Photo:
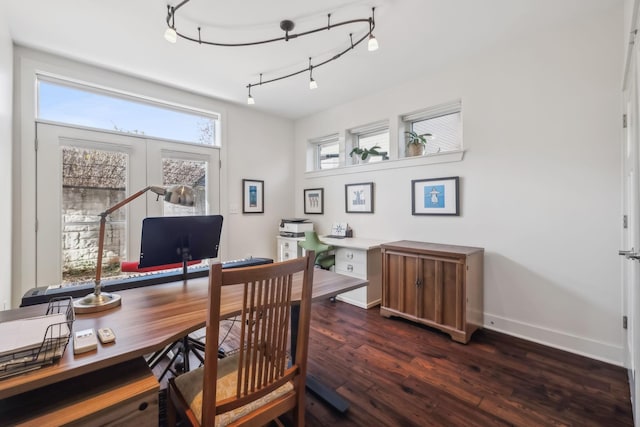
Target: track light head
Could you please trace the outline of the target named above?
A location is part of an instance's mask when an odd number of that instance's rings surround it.
[[[170,27],[165,31],[164,36],[167,41],[171,43],[176,43],[177,39],[177,33],[175,29],[171,27]]]
[[[248,93],[247,104],[250,105],[254,105],[255,103],[255,101],[251,94],[251,85],[248,85]]]
[[[370,52],[378,50],[379,47],[378,42],[374,35],[372,34],[370,34],[368,42],[368,51],[370,51]]]

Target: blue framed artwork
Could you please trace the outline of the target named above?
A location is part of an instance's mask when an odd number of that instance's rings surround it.
[[[412,180],[412,215],[450,215],[455,216],[459,215],[459,177],[448,177],[443,178]]]
[[[243,187],[243,213],[264,213],[264,181],[260,180],[254,180],[242,179]]]

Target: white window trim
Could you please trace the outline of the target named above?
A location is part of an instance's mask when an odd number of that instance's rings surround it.
[[[435,153],[428,156],[411,157],[387,160],[383,162],[350,165],[331,169],[310,171],[305,173],[305,179],[317,178],[331,176],[352,174],[375,171],[393,169],[416,167],[432,164],[438,164],[462,161],[464,156],[464,149],[457,151],[450,151],[442,153]]]

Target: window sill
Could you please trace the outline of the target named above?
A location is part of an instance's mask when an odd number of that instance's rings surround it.
[[[371,163],[350,165],[336,168],[316,171],[309,171],[305,172],[305,179],[338,175],[350,174],[374,171],[390,169],[394,169],[421,166],[431,164],[436,164],[454,162],[463,160],[464,150],[433,154],[424,156],[410,157]]]

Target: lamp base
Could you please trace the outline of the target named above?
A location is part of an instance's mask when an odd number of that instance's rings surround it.
[[[118,294],[101,293],[98,295],[91,293],[81,299],[75,300],[73,304],[76,313],[91,313],[109,310],[121,305],[121,298]]]

